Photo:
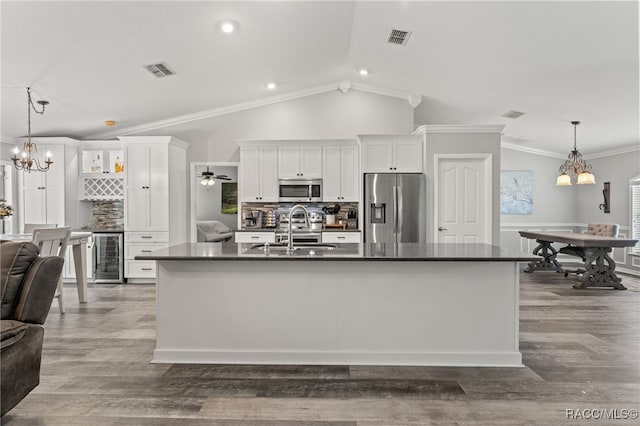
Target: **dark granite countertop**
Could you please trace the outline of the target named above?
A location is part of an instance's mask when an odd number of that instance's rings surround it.
[[[289,254],[285,248],[276,244],[272,244],[267,254],[261,244],[223,242],[225,243],[187,243],[155,251],[147,255],[135,256],[135,260],[186,260],[205,261],[228,260],[274,260],[278,261],[287,260],[328,260],[351,261],[357,260],[378,261],[513,261],[526,262],[536,260],[540,257],[523,253],[509,251],[500,247],[483,244],[450,244],[416,243],[381,244],[366,243],[338,244],[329,249],[318,246],[308,246]]]
[[[98,228],[88,227],[84,227],[82,228],[74,229],[73,231],[83,232],[104,233],[123,233],[125,229],[121,228]]]

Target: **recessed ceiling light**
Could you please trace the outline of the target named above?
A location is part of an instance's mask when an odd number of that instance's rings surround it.
[[[270,82],[266,84],[265,87],[270,90],[274,90],[277,86],[275,82]]]
[[[235,22],[231,21],[225,21],[220,24],[220,29],[222,32],[227,34],[232,33],[237,29],[237,25]]]
[[[360,68],[359,67],[358,72],[361,76],[367,76],[369,73],[368,69],[364,68]]]
[[[115,126],[116,122],[113,120],[106,120],[104,123],[104,125],[108,127],[112,127]]]

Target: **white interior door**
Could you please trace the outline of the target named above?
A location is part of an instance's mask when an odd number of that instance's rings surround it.
[[[491,226],[492,217],[491,210],[491,157],[488,155],[480,157],[471,157],[437,158],[437,177],[435,199],[436,205],[435,228],[434,233],[436,242],[447,243],[492,243]]]

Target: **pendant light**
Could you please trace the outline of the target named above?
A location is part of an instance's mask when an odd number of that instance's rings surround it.
[[[577,178],[577,184],[595,184],[595,178],[591,171],[591,165],[587,164],[582,155],[577,149],[577,126],[581,123],[578,121],[572,121],[571,123],[574,127],[574,149],[569,153],[568,158],[559,168],[560,174],[557,179],[556,184],[558,186],[565,186],[572,185],[570,174]]]
[[[40,100],[36,102],[43,108],[39,111],[33,103],[31,96],[31,92],[29,87],[27,87],[28,103],[28,127],[27,140],[24,142],[22,152],[16,146],[13,152],[11,159],[14,165],[17,170],[22,170],[26,172],[37,171],[44,172],[48,171],[53,161],[51,161],[51,153],[47,150],[44,166],[37,157],[38,150],[36,144],[31,141],[31,109],[38,114],[44,114],[45,108],[49,103],[48,101]]]

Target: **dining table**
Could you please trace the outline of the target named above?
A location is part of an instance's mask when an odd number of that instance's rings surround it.
[[[79,303],[87,303],[87,272],[86,268],[87,262],[87,243],[92,234],[91,232],[72,231],[68,243],[72,248],[73,257]],[[32,233],[24,233],[22,234],[0,234],[0,239],[14,241],[32,241]]]
[[[518,231],[521,237],[535,240],[538,244],[532,254],[541,256],[541,258],[528,264],[525,272],[531,273],[537,270],[547,271],[566,272],[563,266],[556,258],[559,251],[554,248],[552,243],[560,243],[585,249],[584,272],[578,278],[580,282],[572,286],[576,288],[599,287],[611,287],[622,290],[626,289],[615,272],[616,266],[615,260],[609,255],[614,248],[634,247],[640,240],[624,238],[576,233],[561,232]]]

